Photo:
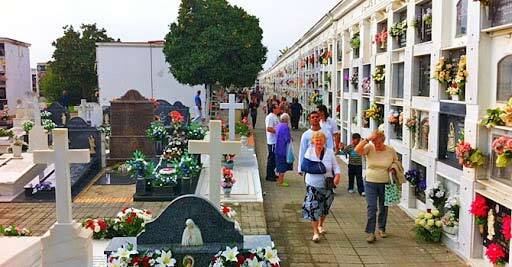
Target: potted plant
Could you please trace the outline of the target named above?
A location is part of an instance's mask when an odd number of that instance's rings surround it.
[[[501,168],[506,168],[509,163],[512,158],[512,138],[507,136],[500,136],[493,141],[491,146],[492,146],[493,151],[497,154],[496,162],[495,160],[496,167]]]
[[[167,135],[167,133],[166,129],[164,125],[161,121],[155,121],[150,123],[150,125],[146,131],[146,136],[149,140],[154,141],[155,149],[155,151],[157,155],[161,155],[163,152],[163,142]]]
[[[3,128],[0,128],[0,141],[7,141],[13,137],[14,135],[14,134],[11,130],[7,130]]]
[[[234,177],[232,169],[231,169],[224,167],[222,170],[222,179],[221,186],[223,189],[224,194],[226,197],[230,197],[230,194],[233,186],[236,182],[235,178]]]
[[[133,153],[133,159],[126,161],[125,165],[130,176],[136,178],[136,182],[137,192],[143,195],[147,193],[147,182],[146,178],[153,172],[154,166],[152,162],[147,162],[144,155],[141,151],[137,150]]]
[[[12,145],[11,144],[11,149],[13,154],[13,158],[20,159],[22,158],[22,153],[23,145],[27,145],[21,138],[16,136]]]
[[[241,137],[241,141],[243,147],[247,146],[248,137],[251,133],[249,125],[249,122],[246,116],[241,121],[236,123],[235,128],[235,133],[240,135]]]
[[[29,236],[31,235],[31,231],[29,229],[25,228],[21,228],[16,226],[16,225],[13,224],[5,227],[1,225],[0,226],[0,236],[9,236],[13,237],[18,236]]]
[[[504,266],[506,265],[506,261],[507,255],[505,251],[501,245],[499,243],[493,242],[487,246],[485,254],[491,263],[495,266]]]
[[[191,154],[185,153],[179,161],[174,161],[174,168],[176,171],[176,176],[181,178],[179,183],[181,187],[181,194],[187,194],[191,193],[193,180],[197,180],[199,178],[201,171],[201,164]]]
[[[187,139],[190,140],[203,140],[206,135],[207,131],[207,129],[200,124],[198,123],[191,123],[188,128],[187,131]]]
[[[475,215],[477,225],[479,226],[479,230],[482,235],[484,232],[484,228],[487,223],[487,218],[489,209],[486,198],[482,196],[477,194],[474,200],[471,204],[471,207],[469,211],[474,217]]]

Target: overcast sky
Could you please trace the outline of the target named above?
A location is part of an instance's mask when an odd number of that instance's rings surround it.
[[[104,27],[111,37],[119,38],[123,41],[143,41],[163,39],[168,31],[168,25],[176,20],[181,0],[152,0],[148,1],[132,0],[88,0],[84,1],[66,0],[1,0],[2,12],[0,19],[0,37],[7,37],[30,43],[31,63],[33,68],[37,62],[44,62],[50,60],[53,52],[52,42],[63,34],[62,26],[72,24],[76,28],[82,23],[97,23],[99,27]],[[231,3],[242,7],[251,14],[260,18],[260,24],[264,32],[263,44],[269,48],[268,58],[265,68],[269,67],[279,53],[279,49],[290,46],[340,0],[227,0]]]

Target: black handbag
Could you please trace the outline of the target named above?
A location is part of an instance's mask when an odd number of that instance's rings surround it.
[[[323,174],[327,173],[325,165],[320,161],[312,161],[306,158],[304,158],[301,164],[301,170],[306,173],[313,174]],[[324,151],[322,151],[321,155],[320,160],[322,160],[324,155]]]

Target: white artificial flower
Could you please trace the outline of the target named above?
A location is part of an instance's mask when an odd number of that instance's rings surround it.
[[[444,196],[444,192],[443,191],[439,191],[434,195],[438,198],[442,198]]]
[[[149,262],[150,266],[154,266],[156,262],[154,259],[150,259]]]
[[[228,247],[226,247],[226,249],[222,254],[223,257],[226,258],[227,261],[237,262],[237,256],[239,253],[237,247],[232,248]]]
[[[172,259],[172,252],[170,251],[162,251],[160,257],[155,261],[159,264],[156,266],[161,267],[171,267],[175,265],[176,261],[173,257]]]
[[[125,262],[118,258],[116,258],[109,261],[108,266],[109,267],[123,267],[127,266]]]
[[[212,267],[224,267],[224,265],[222,259],[223,258],[218,257],[214,263]]]
[[[255,256],[253,259],[247,259],[244,265],[248,267],[263,267],[263,266],[258,260]]]
[[[101,229],[99,225],[95,224],[94,227],[94,232],[96,233],[100,232]]]
[[[129,250],[123,247],[120,247],[115,254],[115,255],[121,259],[129,259],[131,254],[137,254],[137,251],[133,250]]]
[[[277,254],[277,250],[273,249],[269,247],[268,246],[265,250],[265,259],[269,261],[272,264],[278,264],[280,261]]]

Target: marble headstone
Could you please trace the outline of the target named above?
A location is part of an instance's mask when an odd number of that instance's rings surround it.
[[[80,106],[78,106],[78,116],[82,118],[87,122],[91,124],[91,126],[96,127],[98,127],[102,125],[103,120],[103,116],[102,109],[99,103],[93,102],[88,102],[87,103],[85,99],[82,99],[81,102]]]
[[[61,104],[57,102],[54,102],[45,110],[51,113],[50,119],[59,127],[64,127],[69,119],[68,109],[67,111]],[[66,118],[63,120],[64,116]]]
[[[124,162],[132,157],[134,150],[141,150],[146,156],[151,158],[155,156],[155,150],[153,145],[147,138],[145,132],[154,118],[153,111],[153,106],[149,100],[144,97],[136,90],[129,90],[125,95],[118,99],[111,101],[110,116],[111,129],[110,146],[110,157],[107,161],[107,165],[111,165],[120,162]]]

